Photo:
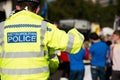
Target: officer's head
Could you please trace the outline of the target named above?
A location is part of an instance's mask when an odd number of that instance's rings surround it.
[[[25,10],[23,9],[28,10],[34,12],[34,13],[38,13],[39,9],[40,9],[39,6],[40,3],[39,0],[17,0],[18,4],[17,2],[16,9],[19,10]]]

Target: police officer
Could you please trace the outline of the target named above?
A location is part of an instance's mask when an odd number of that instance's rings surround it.
[[[1,67],[1,79],[4,80],[48,80],[50,72],[49,67],[50,61],[49,63],[49,58],[48,47],[55,49],[59,49],[60,50],[69,52],[73,54],[78,52],[83,44],[84,36],[75,29],[70,30],[68,33],[63,32],[65,31],[60,30],[57,28],[52,24],[48,22],[43,21],[43,19],[40,15],[39,17],[36,13],[39,11],[39,0],[18,0],[18,3],[16,7],[17,12],[9,17],[5,22],[4,29],[4,51]]]

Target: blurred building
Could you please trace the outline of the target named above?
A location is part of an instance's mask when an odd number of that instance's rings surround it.
[[[107,6],[111,4],[115,4],[114,5],[116,4],[116,0],[99,0],[99,3],[103,6]]]
[[[9,15],[15,6],[15,4],[17,0],[0,0],[0,22],[5,20],[5,19],[9,17]]]
[[[99,4],[103,6],[107,6],[111,4],[116,5],[117,4],[117,0],[91,0],[94,4]],[[90,0],[85,0],[85,1],[89,1]]]
[[[86,40],[90,39],[88,37],[89,32],[90,34],[91,28],[91,23],[90,22],[86,20],[72,19],[63,19],[65,20],[61,20],[60,19],[58,28],[66,31],[67,32],[74,27],[85,36],[85,40]]]

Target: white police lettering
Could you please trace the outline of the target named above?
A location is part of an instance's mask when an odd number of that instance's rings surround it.
[[[10,43],[15,43],[28,42],[36,42],[37,40],[37,33],[35,32],[11,32],[7,33],[7,42]]]

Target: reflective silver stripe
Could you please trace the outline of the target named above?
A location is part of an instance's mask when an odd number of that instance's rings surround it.
[[[41,48],[40,46],[41,50],[41,53],[45,55],[44,50],[44,45],[43,41],[45,34],[45,33],[47,30],[47,22],[46,21],[42,21],[41,28],[40,32],[41,31],[40,41],[41,39]]]
[[[66,50],[67,52],[71,52],[72,47],[74,43],[74,36],[70,33],[69,32],[68,44]]]
[[[2,58],[2,53],[0,53],[0,58]]]
[[[78,34],[81,40],[84,41],[84,37],[82,35]]]
[[[45,33],[47,30],[47,22],[46,21],[42,21],[41,28],[41,38],[43,41]]]
[[[6,74],[17,75],[30,74],[35,74],[39,73],[48,72],[49,71],[49,67],[48,66],[46,67],[38,68],[24,69],[6,69],[2,68],[2,70],[1,68],[2,74]]]
[[[2,52],[0,54],[0,58],[2,58],[4,54],[4,43],[1,44],[2,48]]]
[[[2,52],[0,54],[0,59],[2,57],[4,48],[4,36],[3,38],[4,34],[4,25],[5,21],[1,22],[0,23],[0,46],[2,46]]]
[[[38,57],[43,57],[45,55],[40,52],[18,52],[12,53],[8,52],[10,53],[4,53],[4,56],[2,57],[7,58],[25,58]]]

